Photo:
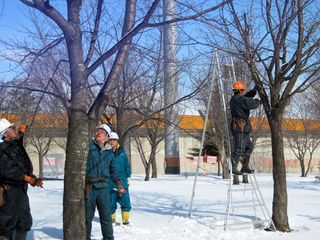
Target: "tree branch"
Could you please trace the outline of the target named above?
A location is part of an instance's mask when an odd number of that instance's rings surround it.
[[[86,68],[87,67],[91,60],[93,56],[95,47],[95,44],[97,40],[97,37],[99,29],[101,16],[102,10],[103,0],[98,0],[96,18],[95,16],[94,28],[93,32],[92,32],[90,44],[88,54],[84,64],[85,64]]]
[[[54,7],[49,4],[49,1],[39,0],[33,0],[32,2],[27,0],[20,0],[22,3],[28,6],[36,9],[40,11],[50,18],[51,19],[60,27],[62,31],[69,34],[70,35],[74,30],[73,28],[68,22]]]

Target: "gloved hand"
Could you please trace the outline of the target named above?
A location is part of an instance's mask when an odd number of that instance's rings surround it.
[[[261,88],[261,86],[260,86],[256,84],[255,83],[254,90],[259,91]]]
[[[27,131],[28,125],[21,124],[20,126],[19,124],[18,131],[21,133],[25,133],[26,129]]]
[[[120,180],[119,179],[116,183],[117,190],[119,195],[122,196],[122,194],[124,194],[126,192],[125,187],[124,189]]]
[[[43,180],[40,178],[36,178],[36,181],[35,186],[43,188]]]
[[[35,186],[43,188],[43,183],[42,179],[38,178],[37,178],[33,175],[34,176],[25,175],[24,177],[24,181],[28,183],[32,186],[35,187]]]
[[[31,186],[35,186],[36,182],[36,177],[32,176],[24,175],[24,181],[30,184]]]

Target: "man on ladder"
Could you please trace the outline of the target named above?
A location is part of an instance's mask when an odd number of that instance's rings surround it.
[[[250,110],[258,108],[261,102],[259,99],[253,99],[257,91],[257,87],[256,87],[245,94],[246,87],[243,81],[237,81],[233,83],[232,88],[234,94],[230,101],[230,107],[232,118],[230,127],[234,142],[233,146],[233,150],[231,156],[232,169],[232,173],[236,175],[249,174],[253,173],[255,171],[249,168],[250,156],[253,150],[252,143],[250,139],[250,133],[252,129],[249,118],[250,114]],[[241,157],[242,159],[242,167],[240,172],[237,167]]]

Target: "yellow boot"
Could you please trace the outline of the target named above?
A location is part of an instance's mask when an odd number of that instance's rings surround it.
[[[116,223],[116,214],[114,214],[116,213],[112,214],[111,218],[112,216],[112,223]]]
[[[129,224],[129,220],[130,214],[128,211],[122,211],[122,223],[125,225]]]

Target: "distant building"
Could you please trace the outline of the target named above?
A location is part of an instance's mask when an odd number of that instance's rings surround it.
[[[39,159],[41,156],[41,147],[43,151],[46,144],[51,139],[49,150],[43,157],[42,163],[44,176],[52,176],[63,175],[65,158],[65,147],[67,131],[67,125],[65,116],[61,116],[51,117],[47,115],[37,115],[33,126],[26,136],[26,148],[33,162],[36,175],[39,170]],[[197,157],[190,156],[190,149],[200,147],[200,137],[202,133],[203,125],[203,120],[200,116],[190,115],[185,115],[180,117],[179,121],[180,133],[179,143],[180,151],[180,170],[182,174],[195,172]],[[299,119],[283,119],[284,143],[284,148],[286,167],[287,172],[294,173],[300,173],[300,163],[292,150],[288,145],[288,136],[303,137],[306,131],[315,138],[320,139],[320,120],[313,120],[303,121]],[[256,139],[254,151],[251,158],[253,166],[257,171],[264,172],[272,172],[272,154],[270,133],[268,124],[266,119],[258,118],[251,118],[251,122],[254,130],[253,135]],[[144,174],[145,172],[137,146],[132,136],[130,136],[126,139],[125,148],[130,158],[132,167],[132,173]],[[207,161],[200,160],[200,174],[217,173],[218,169],[217,162],[217,158],[208,157]],[[162,141],[158,146],[156,156],[157,168],[158,174],[164,174],[165,165],[164,160],[164,142]],[[310,172],[318,172],[320,163],[320,144],[315,150],[313,154],[313,158],[310,167]],[[140,139],[145,156],[148,157],[150,152],[150,146],[144,134],[144,128],[142,125]],[[13,115],[2,115],[17,124],[22,120]],[[306,162],[309,156],[307,154]]]

